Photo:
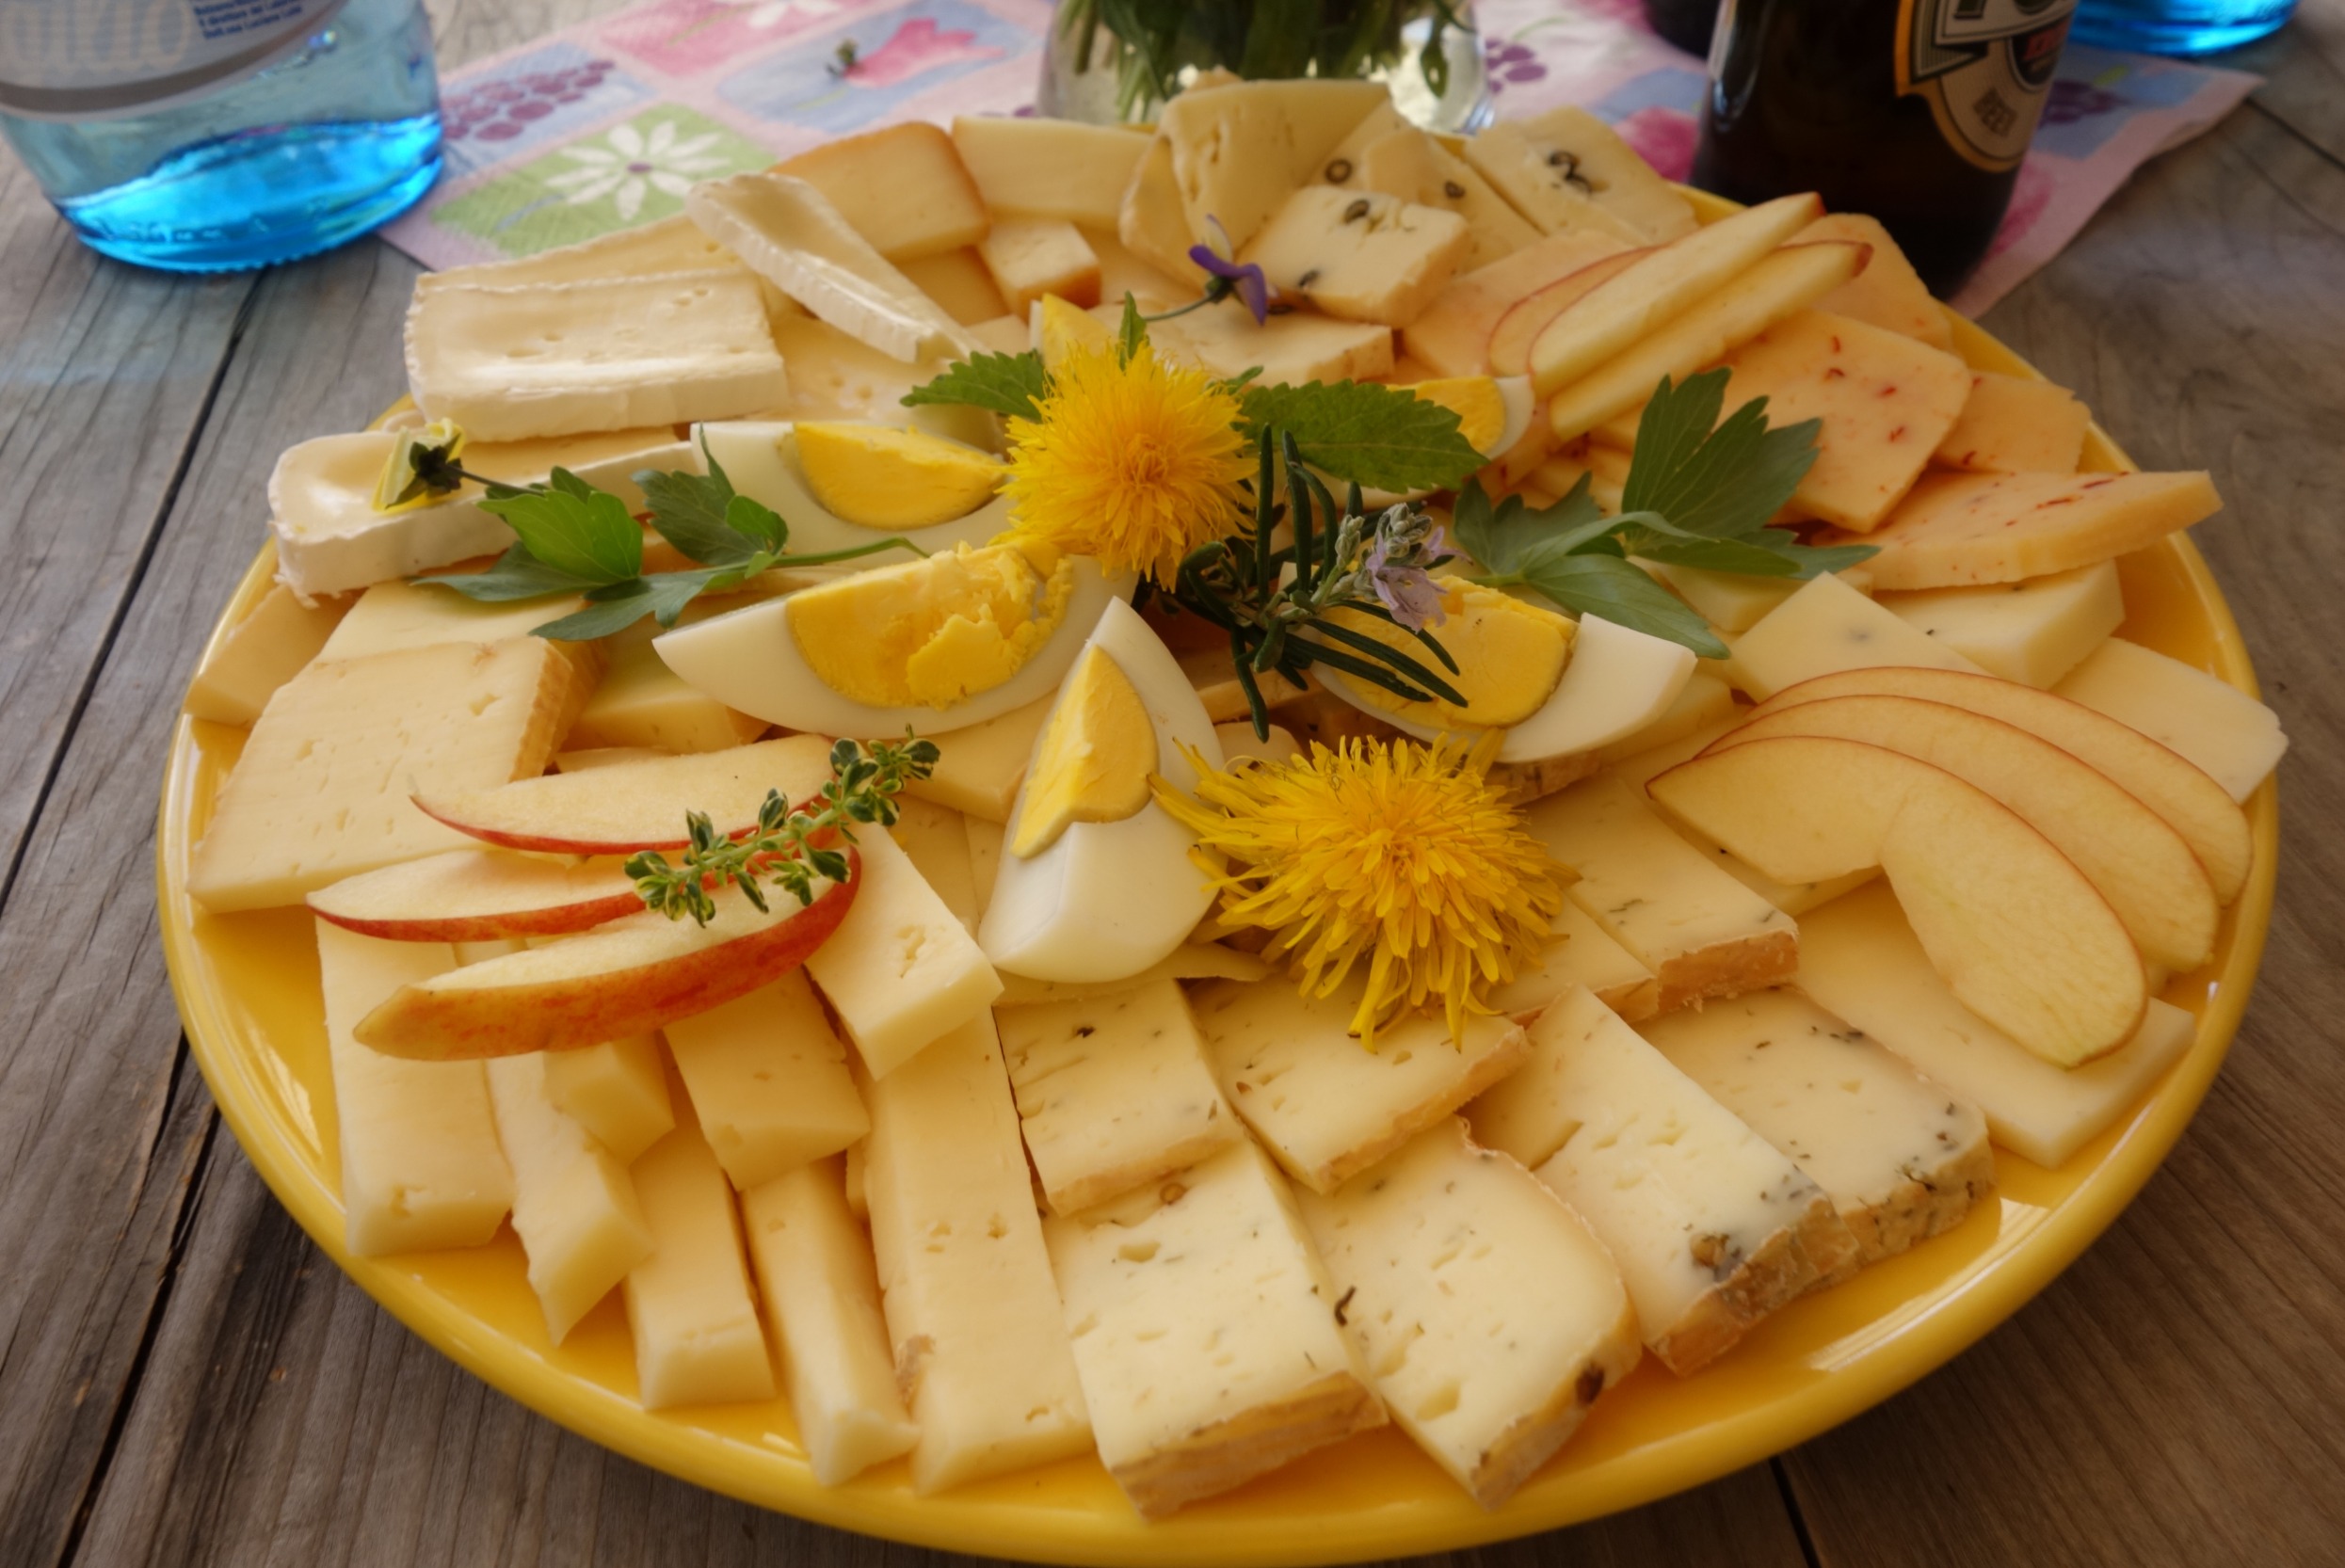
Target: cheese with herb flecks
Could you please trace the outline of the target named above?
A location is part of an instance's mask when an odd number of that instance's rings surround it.
[[[1299,296],[1332,316],[1401,328],[1413,321],[1446,285],[1471,250],[1471,233],[1463,217],[1444,209],[1418,205],[1392,196],[1312,184],[1295,190],[1241,253],[1242,261],[1261,267],[1273,289]]]
[[[1852,668],[1908,666],[1981,672],[1979,665],[1837,577],[1826,573],[1805,584],[1737,639],[1726,668],[1732,684],[1760,701],[1799,681]]]
[[[1546,233],[1573,229],[1596,229],[1641,245],[1665,242],[1691,232],[1698,225],[1690,201],[1662,179],[1611,128],[1583,109],[1564,105],[1529,120],[1501,121],[1467,140],[1465,159],[1528,219]]]
[[[1525,962],[1512,981],[1492,990],[1487,999],[1493,1009],[1525,1022],[1575,985],[1584,985],[1619,1015],[1631,1021],[1650,1016],[1660,1008],[1660,985],[1652,971],[1605,931],[1586,911],[1566,898],[1551,923],[1548,944],[1535,958]]]
[[[746,1192],[802,1164],[842,1151],[869,1131],[869,1117],[845,1064],[845,1053],[802,970],[793,972],[728,1004],[667,1024],[665,1033],[704,1134],[734,1187]]]
[[[636,1357],[639,1400],[646,1409],[770,1400],[776,1391],[771,1364],[751,1289],[731,1189],[687,1107],[677,1127],[635,1161],[630,1173],[654,1249],[625,1277],[624,1295]]]

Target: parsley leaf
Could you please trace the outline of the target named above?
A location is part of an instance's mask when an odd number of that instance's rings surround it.
[[[1491,502],[1476,481],[1460,492],[1453,518],[1453,535],[1486,573],[1475,580],[1497,586],[1524,585],[1577,614],[1589,614],[1684,645],[1704,657],[1724,658],[1728,650],[1701,616],[1628,560],[1615,535],[1622,522],[1604,516],[1589,495],[1589,481],[1585,474],[1567,495],[1549,508],[1530,508],[1517,495]]]
[[[1464,439],[1456,412],[1405,392],[1373,383],[1343,382],[1245,387],[1240,396],[1245,435],[1258,444],[1270,428],[1293,435],[1309,465],[1338,479],[1374,488],[1402,492],[1453,488],[1484,465],[1486,458]]]
[[[506,602],[579,591],[599,585],[602,579],[579,577],[546,565],[530,553],[526,546],[516,542],[488,570],[478,573],[425,575],[414,580],[420,583],[449,587],[481,602]]]
[[[1590,614],[1647,634],[1678,643],[1704,658],[1724,659],[1730,650],[1699,615],[1638,567],[1616,555],[1594,552],[1558,555],[1542,561],[1523,581],[1542,595],[1579,614]]]
[[[1038,354],[1030,350],[1017,354],[980,353],[955,364],[931,380],[911,390],[900,400],[904,406],[942,405],[969,405],[1000,414],[1032,420],[1038,416],[1038,402],[1048,390],[1048,379]]]
[[[692,560],[716,565],[731,565],[763,551],[779,552],[787,545],[788,523],[769,506],[735,491],[723,467],[702,445],[708,474],[644,470],[633,477],[646,496],[651,524],[668,543]]]
[[[1729,372],[1723,369],[1698,374],[1675,386],[1664,376],[1641,416],[1631,469],[1622,491],[1622,514],[1658,513],[1684,533],[1724,538],[1742,537],[1763,529],[1790,499],[1815,460],[1819,419],[1770,429],[1764,396],[1750,401],[1718,423]]]
[[[642,531],[618,497],[594,488],[570,471],[556,467],[546,489],[506,490],[486,496],[478,504],[510,527],[536,562],[576,580],[597,583],[638,574],[642,564]]]

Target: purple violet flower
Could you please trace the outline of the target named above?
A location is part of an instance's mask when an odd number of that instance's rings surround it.
[[[1260,326],[1265,322],[1274,293],[1259,264],[1236,263],[1227,231],[1217,218],[1209,216],[1207,221],[1211,231],[1206,241],[1191,248],[1189,257],[1211,275],[1205,293],[1206,302],[1215,302],[1235,293]]]

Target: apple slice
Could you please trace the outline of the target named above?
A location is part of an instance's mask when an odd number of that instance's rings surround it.
[[[828,740],[813,735],[794,735],[716,752],[644,759],[575,773],[533,777],[481,791],[413,799],[418,808],[461,833],[509,849],[576,855],[623,855],[645,849],[669,850],[686,847],[685,813],[703,811],[728,838],[750,831],[768,792],[778,790],[793,804],[810,799],[831,776]]]
[[[1538,389],[1547,392],[1574,381],[1676,318],[1761,260],[1823,213],[1819,196],[1806,193],[1782,197],[1739,212],[1639,255],[1549,321],[1529,348],[1529,362]]]
[[[501,955],[402,987],[358,1022],[354,1033],[358,1041],[390,1056],[434,1061],[485,1058],[584,1047],[644,1034],[745,996],[796,968],[838,928],[860,888],[860,853],[849,848],[849,880],[836,884],[818,882],[811,903],[802,907],[779,888],[768,893],[770,911],[760,911],[731,886],[715,895],[716,915],[705,927],[648,910],[573,937]]]
[[[463,942],[577,933],[640,911],[641,904],[618,859],[605,856],[572,864],[486,850],[457,850],[349,877],[308,896],[307,904],[320,919],[361,935],[393,940],[426,942]]]
[[[2150,962],[2179,972],[2193,970],[2212,953],[2221,910],[2207,872],[2181,836],[2154,812],[2097,771],[2059,747],[2004,721],[1949,705],[1903,696],[1852,696],[1796,705],[1756,717],[1712,743],[1710,753],[1785,734],[1832,736],[1881,745],[1945,769],[1999,800],[2051,840],[2098,888]]]
[[[1812,679],[1777,693],[1755,711],[1761,715],[1794,705],[1857,694],[1903,695],[1964,708],[2026,729],[2093,766],[2149,808],[2182,835],[2206,868],[2219,901],[2227,905],[2241,891],[2252,857],[2252,840],[2245,814],[2219,782],[2174,751],[2117,720],[2053,693],[1982,674],[1918,667],[1881,667],[1846,670]]]
[[[1936,766],[1883,747],[1845,739],[1803,736],[1758,740],[1697,758],[1656,776],[1646,787],[1654,798],[1725,849],[1779,882],[1809,884],[1878,865],[1885,872],[1933,965],[1965,1004],[2048,1061],[2068,1067],[2116,1050],[2137,1031],[2148,1001],[2145,968],[2126,927],[2088,878],[2041,833],[1984,792]]]
[[[1493,327],[1486,356],[1491,375],[1503,376],[1523,376],[1530,370],[1530,347],[1551,321],[1637,261],[1654,253],[1649,248],[1618,252],[1598,260],[1570,275],[1534,290],[1509,308]]]

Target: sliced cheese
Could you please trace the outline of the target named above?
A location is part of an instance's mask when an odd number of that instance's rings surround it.
[[[1661,178],[1614,130],[1582,109],[1564,105],[1529,120],[1502,121],[1467,140],[1464,158],[1542,232],[1592,228],[1638,244],[1662,243],[1693,231],[1697,225],[1691,202]]]
[[[981,242],[988,232],[988,205],[950,136],[935,124],[914,120],[855,136],[830,139],[774,166],[772,172],[805,182],[829,202],[852,229],[891,263],[939,255]]]
[[[956,116],[952,123],[951,136],[963,163],[995,217],[1052,218],[1112,231],[1116,225],[1124,193],[1150,143],[1148,135],[1118,125],[1100,125],[1043,117]]]
[[[654,1250],[626,1274],[623,1293],[635,1351],[639,1402],[647,1409],[770,1400],[776,1392],[772,1368],[751,1289],[732,1191],[688,1109],[674,1129],[636,1160],[630,1172]]]
[[[1731,996],[1788,980],[1798,963],[1799,929],[1789,917],[1731,877],[1670,829],[1637,792],[1614,776],[1600,775],[1530,808],[1526,822],[1552,857],[1580,874],[1566,895],[1656,976],[1659,1010],[1664,1013],[1704,999]]]
[[[419,294],[448,287],[561,283],[642,277],[737,266],[736,259],[681,215],[518,259],[452,267],[418,275],[413,288]]]
[[[1090,1212],[1048,1220],[1045,1234],[1101,1461],[1144,1517],[1161,1517],[1195,1500],[1229,1490],[1315,1448],[1385,1423],[1385,1415],[1356,1349],[1338,1324],[1335,1291],[1281,1178],[1256,1146],[1243,1141],[1156,1188]]]
[[[1575,992],[1536,1021],[1538,1086],[1562,1134],[1561,1146],[1535,1173],[1572,1207],[1611,1251],[1634,1303],[1644,1341],[1671,1370],[1684,1376],[1726,1352],[1758,1322],[1839,1266],[1856,1246],[1829,1194],[1585,992]]]
[[[1741,632],[1748,630],[1803,586],[1799,579],[1763,578],[1641,560],[1640,565],[1683,599],[1722,632]],[[1860,565],[1844,568],[1835,575],[1860,593],[1871,593],[1871,576]]]
[[[1912,666],[1981,672],[1980,665],[1837,577],[1826,573],[1806,583],[1736,641],[1727,673],[1737,687],[1759,701],[1798,682],[1847,669],[1889,666]]]
[[[1637,1318],[1611,1255],[1582,1220],[1515,1160],[1470,1143],[1463,1123],[1450,1117],[1331,1194],[1298,1193],[1298,1200],[1338,1293],[1337,1320],[1347,1327],[1394,1421],[1484,1508],[1498,1507],[1573,1434],[1598,1395],[1625,1378],[1641,1357]]]
[[[2058,683],[2057,693],[2125,724],[2175,751],[2217,780],[2236,801],[2245,801],[2275,767],[2289,744],[2275,712],[2221,679],[2136,643],[2112,637]]]
[[[479,440],[500,441],[732,417],[785,398],[789,380],[770,337],[764,305],[754,280],[731,269],[565,283],[439,288],[419,294],[406,320],[406,358],[411,393],[428,420],[451,420]]]
[[[1864,215],[1840,213],[1821,216],[1795,236],[1793,243],[1845,241],[1870,246],[1872,255],[1862,272],[1820,300],[1820,309],[1861,320],[1943,350],[1953,351],[1952,333],[1947,308],[1934,299],[1906,257],[1879,220]]]
[[[356,1021],[401,986],[456,968],[456,956],[446,944],[395,942],[362,936],[319,920],[315,922],[333,1093],[345,1243],[355,1256],[481,1245],[493,1237],[514,1201],[514,1177],[497,1136],[485,1077],[478,1062],[422,1063],[386,1057],[358,1043],[351,1032]]]
[[[846,1204],[838,1157],[799,1167],[742,1195],[742,1214],[761,1300],[783,1363],[787,1393],[816,1481],[839,1486],[872,1465],[908,1452],[920,1436],[898,1390],[869,1239]]]
[[[776,325],[773,337],[792,370],[789,395],[761,412],[773,420],[849,420],[899,421],[907,412],[899,401],[911,388],[932,377],[941,367],[937,362],[907,363],[813,316],[800,316]]]
[[[1218,222],[1232,247],[1243,248],[1270,220],[1291,190],[1313,179],[1326,157],[1351,129],[1388,98],[1385,88],[1377,83],[1325,79],[1247,81],[1175,97],[1159,117],[1159,135],[1170,154],[1172,175],[1187,232],[1194,241],[1205,238],[1209,217]]]
[[[1373,1052],[1347,1032],[1365,983],[1357,977],[1329,997],[1307,998],[1291,980],[1276,977],[1257,983],[1215,982],[1193,991],[1191,1000],[1226,1099],[1290,1174],[1312,1191],[1330,1192],[1519,1066],[1530,1050],[1524,1032],[1502,1016],[1470,1016],[1462,1041],[1453,1042],[1443,1019],[1407,1014],[1378,1030]]]
[[[1020,1147],[1016,1112],[991,1019],[981,1014],[869,1087],[873,1130],[866,1148],[864,1179],[884,1308],[900,1385],[921,1432],[910,1460],[914,1486],[922,1495],[1084,1451],[1091,1445],[1091,1429]]]
[[[1174,279],[1124,243],[1114,222],[1097,226],[1087,222],[1078,225],[1085,240],[1100,260],[1101,272],[1100,299],[1118,308],[1127,296],[1133,297],[1145,312],[1160,312],[1195,296],[1196,286]],[[1191,272],[1198,272],[1193,262],[1187,264]]]
[[[1598,749],[1598,760],[1606,765],[1677,740],[1732,717],[1735,712],[1732,689],[1723,678],[1706,672],[1693,674],[1667,706],[1644,726]]]
[[[1170,145],[1161,136],[1153,136],[1134,168],[1119,204],[1116,236],[1128,252],[1159,276],[1171,280],[1179,295],[1192,294],[1208,275],[1189,254],[1194,244],[1184,214]],[[1109,292],[1103,297],[1119,301],[1121,294]],[[1173,303],[1171,296],[1159,303]]]
[[[841,927],[807,960],[806,970],[822,989],[872,1077],[882,1080],[933,1041],[985,1015],[1003,984],[970,933],[884,829],[868,824],[856,830],[861,851],[863,886]]]
[[[976,246],[972,246],[924,258],[900,261],[897,264],[907,280],[962,326],[971,328],[1006,314],[1007,306]]]
[[[1660,984],[1653,971],[1616,941],[1582,906],[1566,898],[1552,922],[1549,941],[1534,962],[1525,964],[1511,982],[1494,989],[1487,999],[1494,1009],[1525,1023],[1574,986],[1584,986],[1628,1021],[1652,1016],[1660,1008]]]
[[[563,742],[567,749],[639,748],[675,754],[724,751],[754,742],[769,728],[764,721],[733,710],[687,683],[661,660],[650,645],[664,629],[649,616],[601,642],[604,664],[600,677]],[[687,620],[701,619],[720,606],[708,602],[701,616],[686,616]]]
[[[1052,295],[1082,308],[1095,305],[1101,299],[1101,271],[1099,258],[1071,221],[1053,218],[1003,218],[977,248],[1010,314],[1025,317],[1034,302]]]
[[[1971,390],[1959,419],[1939,443],[1934,458],[1942,467],[1972,472],[2073,473],[2077,470],[2091,420],[2090,410],[2073,392],[2046,380],[1974,371]]]
[[[1412,203],[1452,211],[1467,222],[1470,244],[1461,269],[1485,267],[1540,239],[1540,231],[1514,210],[1471,167],[1429,136],[1405,121],[1357,149],[1350,182],[1361,189],[1392,195]]]
[[[573,1118],[554,1106],[545,1083],[545,1052],[493,1058],[484,1064],[500,1140],[512,1167],[515,1188],[511,1220],[528,1259],[528,1279],[543,1308],[550,1338],[556,1344],[635,1267],[650,1256],[656,1243],[626,1168]]]
[[[1951,1228],[1994,1188],[1993,1162],[1985,1119],[1978,1108],[1920,1075],[1893,1053],[1794,991],[1777,989],[1749,995],[1646,1023],[1639,1032],[1675,1065],[1792,1160],[1830,1196],[1859,1244],[1863,1262],[1878,1261]]]
[[[899,816],[891,833],[924,879],[966,928],[974,934],[979,913],[967,818],[953,809],[916,797],[897,801]]]
[[[705,1138],[732,1185],[745,1192],[813,1160],[840,1152],[867,1134],[871,1122],[846,1065],[844,1051],[803,972],[795,971],[723,1006],[671,1023],[664,1031]]]
[[[1449,281],[1471,249],[1470,232],[1464,219],[1445,209],[1420,205],[1390,196],[1313,184],[1295,190],[1240,253],[1242,261],[1261,267],[1273,289],[1306,299],[1324,312],[1343,319],[1403,328],[1415,319]]]
[[[657,1037],[645,1035],[546,1054],[545,1091],[555,1107],[575,1120],[622,1164],[630,1164],[677,1125]]]
[[[927,778],[907,780],[905,793],[963,813],[973,820],[996,824],[1005,823],[1043,723],[1056,699],[1049,696],[989,721],[927,737],[939,749],[940,757]]]
[[[323,659],[347,659],[448,642],[486,643],[531,635],[536,627],[586,607],[583,596],[573,595],[505,602],[480,602],[446,587],[400,581],[379,583],[360,594],[319,653]],[[558,644],[586,663],[585,671],[590,678],[601,667],[593,644]]]
[[[1880,603],[1935,642],[1958,653],[1987,673],[2037,687],[2049,687],[2070,672],[2120,626],[2126,615],[2115,562],[2110,561],[2063,573],[2009,584],[1883,595]]]
[[[1394,362],[1391,330],[1373,323],[1341,321],[1302,310],[1272,316],[1258,326],[1242,302],[1232,299],[1150,327],[1151,342],[1166,355],[1197,363],[1218,376],[1232,377],[1259,368],[1261,385],[1286,385],[1318,381],[1382,379],[1390,375]]]
[[[1006,829],[1004,824],[965,816],[964,822],[969,846],[972,902],[980,922],[990,904],[1006,838]],[[1010,977],[1004,976],[1005,997]]]
[[[1223,945],[1205,934],[1216,926],[1216,917],[1210,912],[1191,938],[1160,962],[1132,975],[1098,982],[1046,981],[1004,973],[1003,993],[995,1004],[998,1009],[1072,1001],[1094,1001],[1132,992],[1161,982],[1214,979],[1251,981],[1267,977],[1271,968],[1256,955]]]
[[[2215,514],[2222,504],[2207,472],[1968,474],[1942,472],[1926,473],[1887,520],[1862,540],[1880,550],[1869,564],[1877,590],[1904,590],[2010,582],[2073,569],[2137,550]],[[1822,543],[1849,542],[1826,534]]]
[[[1577,229],[1539,237],[1505,257],[1459,275],[1402,334],[1408,357],[1423,364],[1431,376],[1456,376],[1489,373],[1488,344],[1498,321],[1514,304],[1539,289],[1568,277],[1594,263],[1628,248],[1628,242],[1608,232]]]
[[[1965,1007],[1936,973],[1886,884],[1875,884],[1823,906],[1806,918],[1799,987],[1823,1007],[1903,1058],[1930,1079],[1981,1108],[1996,1143],[2047,1168],[2057,1167],[2120,1120],[2188,1049],[2196,1036],[2195,1019],[2182,1010],[2152,998],[2140,1032],[2115,1052],[2065,1070],[2032,1053]]]
[[[247,616],[228,631],[194,677],[183,702],[183,711],[193,718],[237,726],[252,724],[275,692],[306,666],[327,645],[349,605],[333,601],[309,606],[282,584],[271,587]]]
[[[1221,1096],[1181,984],[1164,978],[1117,995],[997,1009],[995,1016],[1028,1150],[1050,1208],[1063,1215],[1089,1208],[1206,1159],[1245,1134]]]
[[[313,665],[272,696],[213,808],[188,877],[189,893],[215,913],[286,905],[345,876],[473,842],[415,808],[410,794],[480,789],[537,775],[551,758],[570,714],[573,665],[541,639],[516,639],[489,645],[449,644]]]

